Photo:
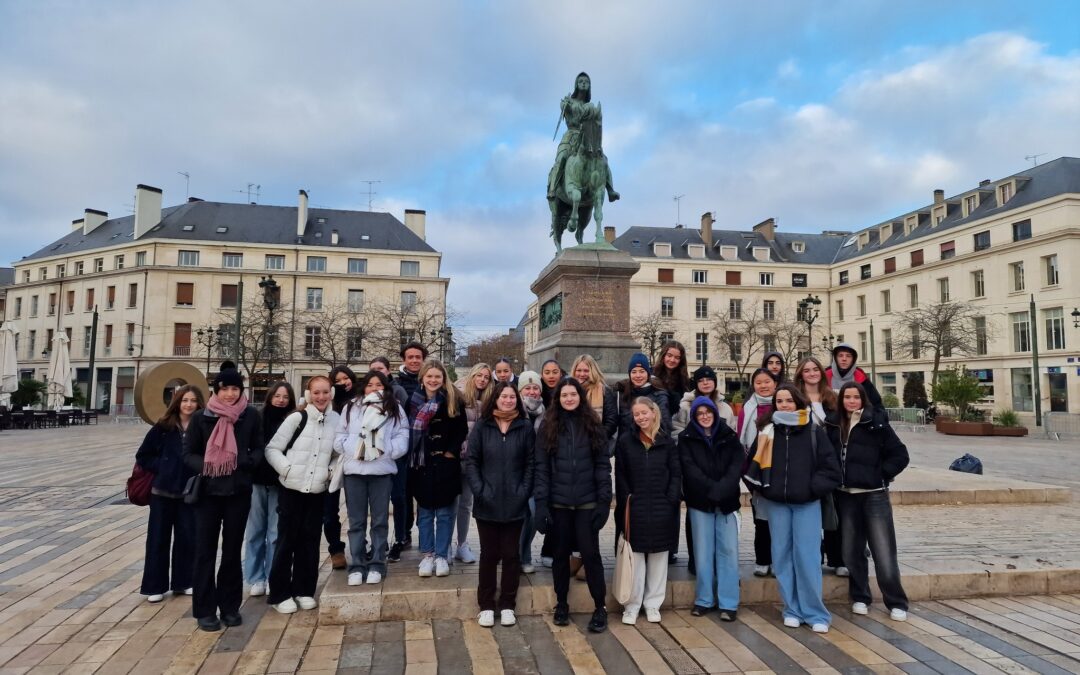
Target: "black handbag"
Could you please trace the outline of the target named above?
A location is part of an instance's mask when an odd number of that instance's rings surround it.
[[[182,493],[185,504],[193,505],[198,503],[201,497],[202,487],[202,474],[197,474],[190,477],[186,483]]]

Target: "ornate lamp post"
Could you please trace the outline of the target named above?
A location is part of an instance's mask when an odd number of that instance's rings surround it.
[[[835,335],[830,334],[822,337],[821,342],[823,349],[827,352],[831,352],[835,344],[836,339]]]
[[[448,326],[444,326],[437,330],[431,330],[430,335],[432,344],[436,346],[441,361],[446,362],[446,354],[452,344],[452,328]]]
[[[220,345],[225,335],[224,331],[207,326],[207,327],[198,329],[196,332],[198,343],[206,348],[207,361],[206,370],[207,377],[209,380],[212,354],[215,344]]]
[[[276,339],[276,332],[274,328],[273,315],[280,303],[280,287],[270,274],[260,279],[259,286],[263,291],[263,297],[264,305],[268,312],[266,336],[268,360],[267,375],[267,386],[271,385],[272,375],[272,366],[274,343]]]
[[[1070,315],[1072,317],[1074,324],[1074,328],[1080,328],[1080,309],[1074,308]]]
[[[808,349],[811,354],[813,350],[812,335],[812,327],[819,314],[818,306],[822,303],[818,296],[814,296],[808,293],[807,297],[799,301],[797,305],[802,319],[807,325],[807,337]]]

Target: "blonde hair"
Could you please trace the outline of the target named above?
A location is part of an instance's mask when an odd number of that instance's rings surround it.
[[[569,375],[576,378],[575,372],[580,364],[585,364],[589,369],[590,374],[588,384],[583,384],[583,388],[587,391],[589,405],[595,409],[602,409],[604,393],[606,388],[606,379],[598,364],[593,357],[587,354],[582,354],[575,359],[570,370]]]
[[[464,381],[462,396],[464,405],[470,408],[479,403],[483,404],[487,399],[492,389],[491,382],[494,379],[492,370],[490,366],[483,362],[475,364],[469,371]],[[486,369],[489,373],[489,385],[482,392],[478,392],[474,380],[475,375]]]
[[[439,370],[443,377],[442,389],[446,398],[447,408],[448,414],[452,417],[458,415],[459,399],[462,395],[453,384],[450,383],[448,373],[441,361],[432,358],[425,361],[422,366],[418,374],[418,378],[420,382],[420,387],[423,387],[423,379],[426,373],[433,368]]]
[[[802,375],[803,368],[810,363],[816,364],[821,373],[821,379],[818,385],[818,392],[822,406],[827,411],[836,411],[839,407],[837,394],[831,388],[826,381],[825,368],[817,358],[812,356],[807,356],[800,361],[795,370],[793,381],[796,387],[805,395],[809,398],[807,387]]]
[[[634,406],[642,405],[647,407],[653,412],[653,420],[649,428],[643,430],[648,437],[655,440],[661,425],[661,414],[658,405],[652,399],[642,396],[634,399],[631,407],[631,411]]]

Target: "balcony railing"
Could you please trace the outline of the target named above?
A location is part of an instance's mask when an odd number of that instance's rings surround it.
[[[191,349],[189,345],[175,345],[173,349],[173,356],[190,356],[190,351]]]

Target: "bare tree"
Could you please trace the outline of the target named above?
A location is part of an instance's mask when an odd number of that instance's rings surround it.
[[[322,360],[331,369],[339,365],[350,366],[364,362],[364,353],[369,352],[378,341],[376,333],[377,323],[374,319],[372,310],[365,306],[350,306],[341,302],[324,305],[321,310],[306,310],[297,316],[298,341],[301,346],[304,358]],[[314,339],[314,334],[309,338],[308,331],[317,330],[318,339]]]
[[[806,345],[807,332],[806,323],[799,318],[797,313],[793,311],[786,311],[770,320],[764,320],[763,332],[764,338],[763,351],[768,351],[766,345],[770,346],[776,351],[780,352],[789,368],[794,366],[801,351],[812,351]]]
[[[516,371],[521,369],[524,359],[524,341],[512,335],[502,334],[504,335],[491,335],[480,338],[466,347],[467,358],[470,365],[482,362],[494,366],[495,361],[502,357],[509,358],[514,363]]]
[[[650,362],[655,362],[660,348],[664,341],[664,334],[669,325],[669,320],[662,317],[660,310],[648,314],[632,316],[630,322],[630,334],[637,339],[642,346],[643,351],[649,356]]]
[[[427,346],[433,353],[442,351],[444,360],[450,361],[454,350],[452,340],[447,338],[445,329],[461,320],[461,314],[451,306],[432,299],[410,299],[401,301],[387,300],[372,304],[368,313],[370,334],[373,344],[373,355],[386,355],[393,359],[407,341],[416,340]]]
[[[750,363],[760,357],[769,329],[769,321],[764,319],[757,304],[753,304],[748,308],[742,308],[736,314],[729,311],[715,313],[711,329],[722,350],[727,349],[726,358],[716,359],[720,363],[729,362],[733,363],[741,381],[745,382]]]
[[[291,309],[287,303],[281,302],[272,312],[265,306],[262,293],[258,291],[243,299],[241,319],[237,333],[236,310],[231,308],[218,309],[215,314],[220,327],[225,335],[218,348],[219,356],[235,356],[236,364],[245,371],[250,385],[254,387],[253,377],[272,363],[279,365],[291,360],[287,340],[294,327]],[[237,346],[234,352],[234,341]]]
[[[916,307],[899,313],[893,325],[896,332],[893,347],[907,358],[919,359],[925,351],[933,355],[932,385],[937,383],[942,358],[975,355],[985,351],[987,343],[995,337],[996,329],[974,304],[963,301],[949,301]]]

